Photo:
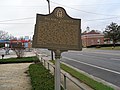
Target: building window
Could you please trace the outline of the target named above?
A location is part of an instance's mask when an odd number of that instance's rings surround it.
[[[100,44],[100,39],[99,40],[98,38],[97,43]]]

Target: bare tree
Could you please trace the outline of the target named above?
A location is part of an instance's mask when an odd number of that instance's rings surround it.
[[[0,40],[9,40],[14,38],[14,35],[13,37],[10,33],[9,35],[8,32],[0,30]]]
[[[0,31],[0,38],[1,40],[5,40],[8,39],[9,36],[8,32],[2,31]]]
[[[24,49],[25,49],[23,44],[21,43],[16,43],[12,44],[12,50],[16,53],[17,57],[18,58],[22,58],[24,55]]]
[[[16,48],[12,49],[14,50],[17,56],[17,58],[22,58],[24,55],[24,49],[20,48]]]

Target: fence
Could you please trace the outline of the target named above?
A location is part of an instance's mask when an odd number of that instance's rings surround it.
[[[67,75],[64,71],[61,71],[61,86],[62,86],[64,90],[87,90],[85,89],[73,79],[69,76],[71,75]],[[42,62],[45,67],[49,70],[50,70],[53,75],[55,74],[55,65],[54,65],[47,60],[44,59],[37,54],[35,55],[39,58],[40,62]]]

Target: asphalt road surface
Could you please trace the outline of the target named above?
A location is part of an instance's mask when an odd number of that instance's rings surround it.
[[[120,87],[120,50],[116,51],[118,50],[104,50],[88,49],[84,49],[81,51],[71,51],[62,53],[62,57],[61,61],[62,61],[70,65],[87,73],[94,76],[99,78],[119,87]],[[50,51],[43,49],[44,50],[40,49],[36,49],[36,51],[42,54],[47,54],[51,59],[50,52]]]
[[[108,50],[97,50],[85,49],[82,51],[72,51],[66,52],[62,54],[62,61],[70,65],[74,66],[74,67],[86,72],[94,76],[102,79],[119,87],[120,87],[120,51]]]

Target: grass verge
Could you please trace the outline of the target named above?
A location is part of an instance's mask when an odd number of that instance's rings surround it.
[[[67,66],[68,65],[62,64],[61,65],[61,69],[62,69],[67,72],[74,77],[83,82],[95,90],[115,90],[111,87],[103,84],[103,83],[96,81],[93,79],[87,76],[82,73],[81,73],[76,70],[72,68]],[[54,63],[52,60],[50,61],[53,63]]]
[[[13,63],[25,63],[26,62],[27,63],[32,62],[36,62],[40,60],[35,56],[31,57],[27,57],[19,58],[12,58],[4,59],[0,59],[0,64]]]
[[[31,64],[29,67],[29,71],[31,79],[32,89],[33,90],[54,90],[54,77],[53,77],[51,73],[50,75],[50,71],[46,69],[43,65],[39,63],[40,64]]]

